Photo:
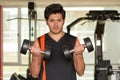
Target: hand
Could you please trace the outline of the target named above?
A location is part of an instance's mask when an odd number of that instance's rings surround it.
[[[41,56],[41,52],[40,54],[41,50],[39,47],[38,47],[34,45],[30,47],[29,48],[29,49],[32,55],[35,56]]]
[[[78,44],[80,45],[76,45],[74,48],[74,55],[82,55],[85,49],[85,45],[83,44]]]

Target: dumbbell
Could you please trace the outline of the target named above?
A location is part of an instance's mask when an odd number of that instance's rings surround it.
[[[105,68],[99,68],[97,64],[95,68],[95,69],[98,74],[100,71],[107,71],[105,72],[109,75],[112,75],[114,71],[115,72],[120,72],[120,69],[112,69],[112,66],[110,65]]]
[[[32,44],[32,42],[26,39],[25,38],[22,44],[22,46],[20,50],[20,53],[26,55],[27,51]],[[47,60],[50,58],[51,52],[51,47],[50,46],[46,46],[46,51],[44,52],[45,51],[40,51],[40,53],[44,54],[44,59]]]
[[[85,44],[85,48],[87,48],[88,52],[92,52],[94,49],[94,48],[91,41],[89,37],[87,37],[83,39]],[[70,50],[69,51],[68,47],[64,46],[66,47],[63,47],[63,51],[66,59],[68,59],[72,56],[70,54],[74,52],[74,49]]]
[[[10,79],[11,80],[20,80],[20,79],[17,74],[16,72],[14,73],[13,73]]]

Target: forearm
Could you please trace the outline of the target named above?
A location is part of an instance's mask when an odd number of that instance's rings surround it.
[[[41,60],[40,56],[34,56],[33,55],[32,60],[30,67],[30,72],[33,78],[34,76],[34,78],[38,77],[40,71],[41,65]]]
[[[78,75],[81,76],[84,74],[85,67],[84,58],[83,60],[83,56],[84,55],[80,54],[75,55],[77,54],[73,54],[73,58],[74,64],[75,69]]]

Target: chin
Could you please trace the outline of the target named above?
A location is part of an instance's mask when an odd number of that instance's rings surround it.
[[[53,34],[59,34],[61,32],[59,31],[52,31]]]

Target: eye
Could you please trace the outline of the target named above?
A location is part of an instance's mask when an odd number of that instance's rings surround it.
[[[61,22],[63,20],[59,19],[58,18],[58,22]]]
[[[50,22],[53,22],[55,20],[51,19]]]

